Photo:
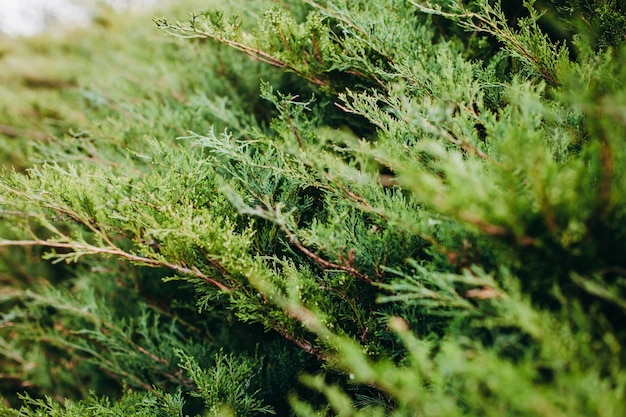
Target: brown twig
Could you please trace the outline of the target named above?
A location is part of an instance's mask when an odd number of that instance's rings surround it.
[[[145,257],[126,252],[116,247],[99,247],[89,244],[56,242],[39,239],[27,240],[12,240],[0,239],[0,246],[40,246],[59,249],[67,249],[72,250],[76,253],[81,251],[85,254],[98,254],[114,256],[142,265],[152,267],[166,267],[184,275],[192,275],[226,292],[230,292],[232,290],[218,281],[206,275],[195,266],[191,267],[187,266]]]
[[[258,48],[252,47],[243,43],[224,38],[224,37],[204,31],[192,27],[192,34],[187,35],[183,35],[176,33],[169,33],[181,38],[207,38],[215,40],[246,54],[251,57],[261,62],[280,68],[286,68],[294,72],[313,84],[323,87],[329,87],[328,83],[318,78],[306,75],[293,66],[269,53],[265,52]]]
[[[289,126],[294,134],[297,140],[300,149],[303,146],[301,138],[296,126],[295,125],[288,112],[285,105],[284,113],[286,121]]]
[[[287,227],[283,227],[283,231],[287,234],[289,241],[297,247],[301,251],[324,269],[335,269],[344,271],[372,285],[374,284],[374,281],[365,274],[361,273],[349,263],[345,265],[341,265],[325,260],[304,246],[299,240]]]
[[[316,357],[321,361],[325,361],[327,358],[326,354],[319,348],[315,347],[313,343],[310,341],[302,338],[298,338],[292,334],[281,325],[276,322],[272,323],[272,328],[279,334],[286,339],[294,343],[304,351],[309,354]],[[288,310],[289,315],[295,319],[301,322],[300,317],[293,314]]]

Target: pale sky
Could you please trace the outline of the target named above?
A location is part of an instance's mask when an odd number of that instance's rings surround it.
[[[0,31],[12,36],[23,35],[31,35],[41,31],[47,22],[65,22],[76,25],[87,22],[89,18],[88,7],[97,4],[100,0],[0,0]],[[104,0],[117,9],[123,9],[131,5],[155,4],[159,0]]]

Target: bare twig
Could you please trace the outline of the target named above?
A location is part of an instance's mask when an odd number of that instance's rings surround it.
[[[301,251],[324,269],[331,269],[342,270],[368,283],[373,285],[374,281],[369,276],[358,271],[352,264],[347,261],[345,265],[341,265],[325,260],[310,250],[302,244],[294,233],[290,231],[287,227],[282,227],[283,231],[287,234],[289,241],[297,247]]]
[[[80,255],[96,254],[114,256],[142,265],[152,267],[166,267],[184,275],[192,275],[226,292],[230,292],[232,290],[218,281],[206,275],[195,266],[191,267],[145,257],[126,252],[116,247],[100,247],[84,243],[69,243],[50,241],[35,238],[31,240],[12,240],[0,239],[0,246],[40,246],[59,249],[69,249]]]

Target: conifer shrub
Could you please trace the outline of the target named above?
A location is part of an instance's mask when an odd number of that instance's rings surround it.
[[[130,52],[138,75],[108,82],[100,77],[76,81],[68,106],[81,106],[85,115],[75,128],[37,145],[26,171],[5,171],[0,180],[4,264],[43,252],[43,262],[10,278],[1,300],[0,347],[5,400],[4,416],[156,415],[439,416],[625,416],[626,280],[626,150],[626,55],[623,4],[611,1],[500,4],[492,1],[455,2],[303,0],[230,10],[194,12],[186,19],[154,18],[161,37],[152,36]]]

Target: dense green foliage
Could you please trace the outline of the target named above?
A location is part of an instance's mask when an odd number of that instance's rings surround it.
[[[623,4],[612,1],[507,4],[504,11],[497,2],[304,0],[232,5],[230,10],[192,13],[187,19],[154,18],[156,25],[106,14],[82,36],[5,41],[1,48],[9,94],[1,95],[0,129],[7,159],[0,183],[2,279],[0,353],[5,416],[105,416],[259,415],[338,416],[622,416],[626,414],[626,328],[626,174],[626,23]],[[46,71],[33,76],[23,63],[40,53]],[[167,13],[168,17],[199,6],[189,3]]]

